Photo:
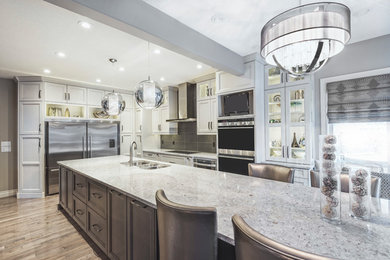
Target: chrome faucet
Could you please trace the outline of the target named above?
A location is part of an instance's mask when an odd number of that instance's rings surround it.
[[[137,150],[137,144],[134,140],[130,146],[130,155],[129,164],[132,165],[133,165],[134,161],[134,150]]]

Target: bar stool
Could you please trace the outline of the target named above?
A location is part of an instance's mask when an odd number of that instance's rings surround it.
[[[324,257],[310,253],[286,246],[264,236],[254,230],[238,215],[234,215],[232,219],[234,230],[236,260],[277,260],[281,259],[308,260],[330,260],[331,258]]]
[[[248,163],[248,168],[249,176],[257,177],[262,178],[290,183],[293,183],[294,175],[294,170],[290,168],[278,165],[269,164],[251,163],[249,165]]]
[[[381,183],[381,178],[377,177],[371,176],[371,196],[375,198],[379,198],[380,197]],[[341,191],[344,192],[349,192],[349,175],[347,174],[340,174]],[[320,181],[319,172],[311,170],[310,175],[311,187],[315,187],[319,188],[320,184]]]
[[[195,207],[178,204],[168,200],[163,190],[158,190],[156,194],[158,229],[160,260],[217,260],[217,216],[216,209],[211,207]]]

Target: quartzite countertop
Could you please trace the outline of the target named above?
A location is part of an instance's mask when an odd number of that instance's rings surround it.
[[[129,157],[121,156],[106,157],[59,162],[60,165],[67,167],[76,172],[138,198],[149,205],[155,207],[155,192],[159,189],[164,189],[168,198],[173,201],[184,204],[198,206],[212,206],[217,208],[219,237],[228,242],[233,243],[234,238],[231,217],[235,214],[239,214],[256,230],[277,241],[302,250],[322,255],[344,259],[390,259],[390,202],[386,200],[376,201],[372,220],[367,222],[351,218],[348,214],[348,194],[342,194],[342,224],[338,225],[331,224],[320,219],[319,208],[319,190],[314,188],[209,170],[178,165],[172,165],[166,168],[154,170],[146,170],[120,164],[120,162],[127,161]]]

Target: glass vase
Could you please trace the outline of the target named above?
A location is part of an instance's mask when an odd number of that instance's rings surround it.
[[[349,176],[349,211],[351,216],[357,218],[366,220],[370,219],[371,215],[371,175],[369,169],[360,167],[361,168],[355,168],[350,171]]]
[[[321,217],[326,220],[331,222],[340,223],[341,219],[341,214],[340,191],[341,186],[340,183],[340,166],[338,158],[338,149],[337,140],[336,136],[332,135],[320,135],[320,145],[319,149],[320,161],[320,205]]]

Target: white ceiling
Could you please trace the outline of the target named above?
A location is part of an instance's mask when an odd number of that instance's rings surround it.
[[[146,79],[148,73],[147,42],[105,25],[91,20],[69,11],[40,0],[0,0],[0,77],[10,77],[22,75],[42,75],[52,77],[68,79],[95,84],[97,78],[101,78],[101,85],[116,87],[132,90],[141,81]],[[151,73],[152,79],[159,81],[161,85],[175,85],[215,71],[216,70],[204,64],[202,69],[197,68],[198,62],[165,49],[151,45]],[[81,28],[78,24],[80,20],[92,23],[92,28],[88,30]],[[107,61],[111,57],[116,58],[119,62],[114,66]],[[66,53],[66,58],[59,58],[54,54],[59,51]],[[51,69],[51,74],[44,74],[43,69]],[[119,67],[125,67],[125,72],[118,71]],[[153,53],[156,48],[160,50],[160,54]],[[165,78],[164,82],[160,81],[161,76]]]
[[[260,41],[260,32],[265,23],[280,13],[299,5],[299,0],[195,0],[143,0],[146,2],[190,27],[239,54],[243,56],[259,51]],[[390,0],[385,0],[335,0],[346,5],[351,9],[352,17],[351,16],[352,26],[352,38],[350,43],[377,37],[383,35],[390,34]],[[304,0],[300,3],[305,4],[316,2],[323,2],[323,0],[315,1],[310,1]]]

